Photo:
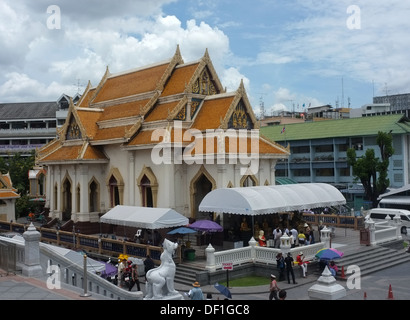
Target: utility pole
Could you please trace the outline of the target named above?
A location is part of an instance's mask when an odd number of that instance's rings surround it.
[[[260,93],[260,118],[261,120],[265,118],[265,108],[263,99],[263,95],[267,95],[264,93]]]

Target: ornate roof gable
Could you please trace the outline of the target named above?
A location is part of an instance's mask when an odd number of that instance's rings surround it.
[[[192,77],[190,82],[187,86],[186,93],[191,93],[203,95],[211,95],[215,94],[224,93],[225,91],[223,87],[215,70],[208,52],[207,48],[204,55],[201,59],[198,67]]]
[[[64,143],[65,141],[74,140],[84,140],[87,136],[86,130],[82,124],[80,118],[74,105],[72,99],[70,99],[70,104],[66,120],[64,125],[59,133],[60,137],[60,141]]]
[[[249,130],[254,129],[259,129],[259,125],[247,96],[243,81],[241,81],[240,85],[236,93],[235,97],[224,118],[221,122],[221,129],[247,129]]]

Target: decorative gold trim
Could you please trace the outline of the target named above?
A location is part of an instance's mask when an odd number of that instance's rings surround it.
[[[91,97],[89,101],[89,105],[90,107],[93,103],[95,99],[103,87],[109,76],[111,75],[109,71],[109,67],[107,65],[106,70],[101,80],[96,88],[94,93],[92,97]]]
[[[240,181],[240,187],[244,187],[245,180],[248,178],[249,178],[254,182],[254,186],[259,186],[259,182],[255,175],[246,175],[242,176],[242,177]]]
[[[157,178],[156,177],[151,168],[144,165],[144,166],[140,174],[137,179],[137,183],[139,190],[140,194],[141,206],[144,202],[142,188],[141,181],[145,175],[149,180],[150,182],[151,191],[152,193],[153,207],[157,207],[158,184]]]
[[[241,100],[243,101],[243,105],[245,109],[245,111],[251,120],[253,129],[259,129],[259,125],[251,106],[249,101],[247,97],[246,91],[242,80],[241,79],[241,83],[235,94],[235,97],[232,102],[223,120],[222,121],[220,128],[224,129],[228,129],[228,124],[231,117]]]
[[[90,90],[92,87],[91,82],[89,79],[87,86],[84,91],[78,102],[77,101],[77,106],[80,106]],[[88,107],[90,104],[89,102]]]
[[[63,178],[60,183],[60,209],[62,216],[67,208],[65,206],[65,200],[69,200],[64,198],[64,185],[68,179],[69,183],[70,181],[70,188],[69,192],[71,193],[71,201],[70,208],[71,206],[70,219],[73,212],[72,202],[73,192],[73,183],[71,178],[70,175],[67,170],[66,170],[65,174]]]
[[[174,120],[172,119],[179,120],[186,120],[186,107],[185,110],[185,119],[176,119],[180,112],[183,111],[184,107],[186,106],[188,102],[188,99],[185,95],[180,101],[169,113],[167,117],[167,120]]]
[[[124,202],[124,181],[122,176],[118,168],[112,166],[108,174],[105,182],[107,187],[109,197],[110,195],[110,183],[111,176],[115,176],[114,177],[117,181],[117,185],[119,193],[119,198],[120,204],[123,204]],[[109,199],[109,207],[111,204],[111,199]]]

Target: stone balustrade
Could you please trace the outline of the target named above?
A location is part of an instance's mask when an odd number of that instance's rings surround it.
[[[330,247],[330,229],[324,227],[321,231],[321,242],[315,244],[291,248],[290,238],[285,233],[281,238],[281,243],[280,248],[276,248],[262,247],[258,246],[256,240],[252,237],[249,242],[249,246],[245,247],[215,252],[215,250],[210,243],[205,251],[206,253],[206,269],[210,271],[215,271],[221,268],[224,262],[230,262],[234,265],[238,265],[250,262],[255,263],[255,262],[267,264],[276,264],[276,255],[281,252],[285,256],[289,251],[295,260],[298,254],[302,251],[307,261],[308,260],[313,260],[316,253],[321,249]]]
[[[88,271],[85,278],[84,265],[79,265],[74,263],[63,255],[52,249],[50,245],[39,242],[40,236],[36,232],[34,226],[30,226],[23,236],[24,240],[4,237],[0,237],[0,242],[7,244],[16,248],[16,270],[22,270],[23,275],[33,277],[42,278],[52,284],[54,290],[58,290],[57,284],[80,291],[86,288],[89,294],[97,294],[106,297],[107,299],[124,300],[141,300],[143,297],[140,291],[134,292],[130,292],[119,287],[110,282],[93,272]],[[85,288],[83,280],[87,278],[87,283]]]
[[[376,245],[392,241],[398,240],[402,240],[401,232],[402,222],[400,217],[397,213],[392,219],[389,215],[386,215],[385,221],[375,222],[370,218],[365,221],[365,228],[368,230],[370,239],[370,245]]]

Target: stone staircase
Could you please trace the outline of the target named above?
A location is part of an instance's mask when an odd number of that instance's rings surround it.
[[[410,254],[406,252],[402,245],[402,242],[399,243],[394,243],[381,246],[366,246],[351,252],[345,252],[344,257],[335,261],[336,264],[339,270],[338,274],[336,278],[339,280],[346,280],[350,274],[347,274],[347,267],[355,265],[359,267],[361,276],[367,275],[406,262],[410,262]],[[345,277],[344,279],[341,276],[342,267],[344,267]]]
[[[191,286],[196,280],[197,282],[196,276],[197,272],[203,272],[204,270],[205,269],[201,266],[193,263],[182,263],[177,265],[174,281],[177,283],[186,285]]]

